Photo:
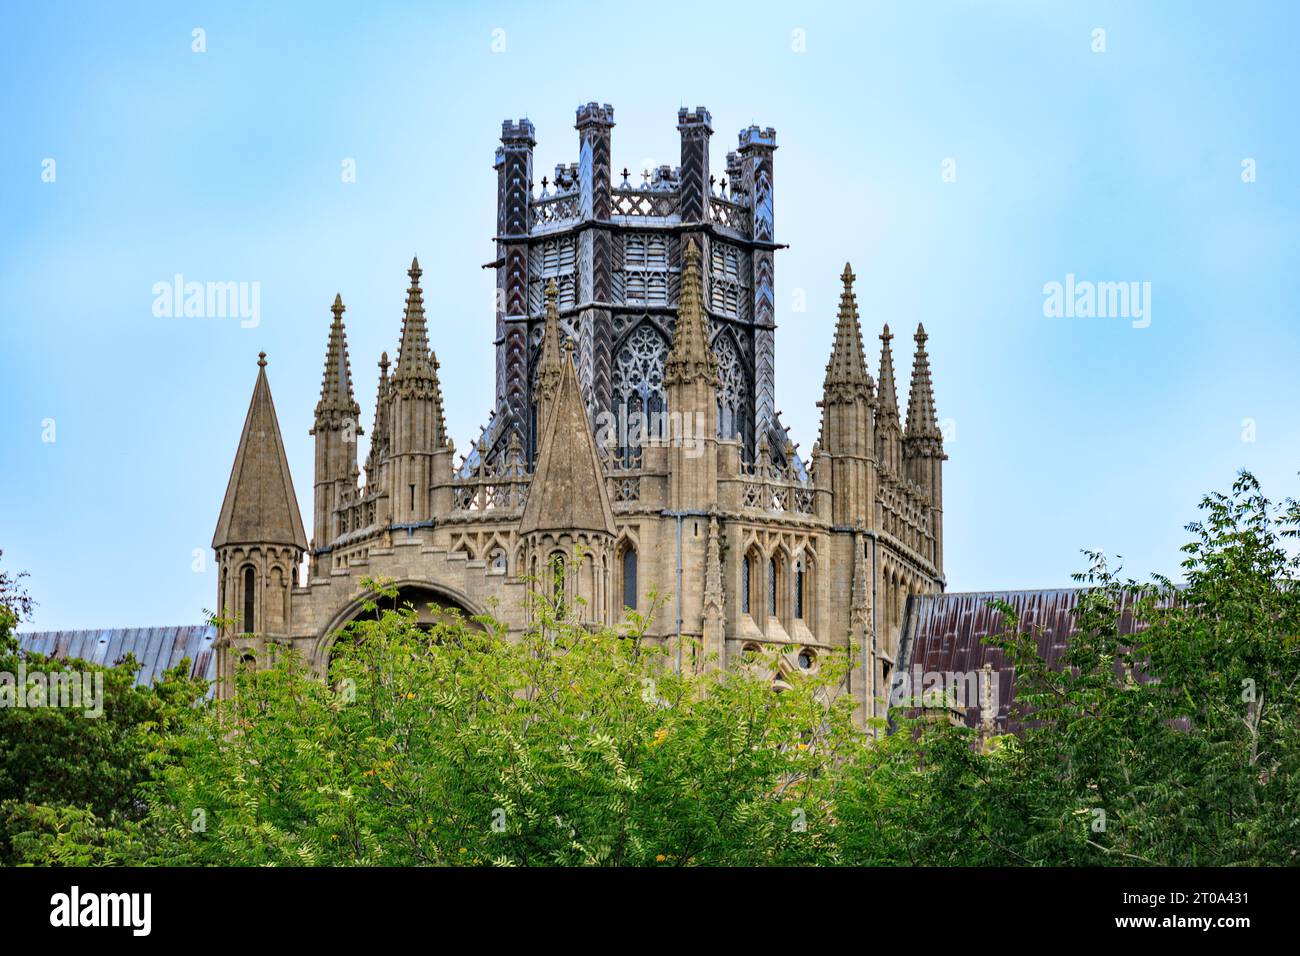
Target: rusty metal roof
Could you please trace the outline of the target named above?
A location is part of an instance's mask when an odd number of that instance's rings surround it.
[[[899,650],[897,675],[923,673],[948,673],[969,674],[981,671],[987,662],[996,673],[997,709],[996,720],[999,731],[1016,730],[1017,722],[1007,720],[1015,692],[1015,670],[999,648],[983,643],[983,637],[1002,633],[1006,622],[1000,611],[987,605],[994,599],[1011,605],[1019,615],[1020,627],[1036,634],[1039,653],[1051,667],[1057,667],[1071,637],[1078,631],[1075,612],[1084,588],[1067,589],[952,593],[913,595],[908,599]],[[1120,603],[1119,634],[1133,634],[1135,629],[1132,611],[1134,596],[1124,595]],[[976,727],[981,716],[978,700],[962,706],[966,725]]]
[[[77,658],[107,666],[115,665],[131,652],[141,666],[136,675],[136,685],[143,686],[151,684],[167,670],[176,666],[185,658],[190,659],[190,676],[210,681],[208,696],[212,695],[216,674],[215,627],[207,625],[191,626],[24,632],[16,634],[21,651],[37,653],[60,660]]]

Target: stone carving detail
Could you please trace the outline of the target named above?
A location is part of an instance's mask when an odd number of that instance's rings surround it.
[[[748,385],[736,348],[730,335],[724,331],[716,337],[713,347],[718,360],[721,385],[718,391],[717,407],[718,411],[718,437],[723,438],[733,438],[740,436],[743,445],[748,443],[751,426],[751,417],[747,410],[751,407]]]

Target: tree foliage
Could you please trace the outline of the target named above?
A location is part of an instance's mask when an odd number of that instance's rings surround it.
[[[21,657],[14,631],[22,615],[30,613],[31,603],[19,583],[21,576],[0,576],[0,672],[15,680],[21,671],[81,678],[85,675],[102,680],[102,698],[92,707],[89,698],[80,707],[0,706],[0,863],[17,863],[56,840],[69,862],[92,861],[94,855],[79,855],[76,848],[85,845],[88,854],[102,831],[144,819],[149,807],[140,801],[140,790],[174,755],[171,743],[198,718],[194,707],[207,690],[206,682],[190,679],[186,660],[149,688],[134,685],[138,662],[131,656],[109,668],[79,660],[59,661],[31,653]]]
[[[849,855],[860,862],[1031,865],[1294,865],[1300,840],[1300,597],[1296,584],[1300,563],[1285,546],[1300,530],[1300,505],[1290,499],[1277,506],[1264,497],[1254,477],[1243,473],[1228,495],[1213,494],[1202,501],[1203,518],[1187,527],[1194,539],[1183,548],[1184,583],[1124,581],[1095,553],[1089,571],[1076,577],[1087,588],[1078,606],[1078,631],[1055,669],[1044,662],[1032,632],[1019,626],[1009,605],[1001,606],[1008,625],[993,642],[1002,648],[1016,668],[1016,702],[1026,726],[1018,735],[981,743],[966,728],[930,728],[916,736],[900,735],[868,753],[863,771],[848,780],[836,812]],[[1120,635],[1125,612],[1137,619],[1137,633]]]

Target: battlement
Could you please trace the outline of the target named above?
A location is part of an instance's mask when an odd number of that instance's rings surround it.
[[[576,113],[575,127],[580,129],[586,126],[593,125],[614,126],[614,108],[609,104],[602,105],[593,101],[578,107]]]
[[[690,111],[683,107],[678,110],[678,124],[677,128],[681,131],[702,127],[709,132],[713,132],[711,115],[707,108],[698,105],[694,111]]]
[[[503,121],[501,139],[502,143],[508,145],[522,145],[531,148],[536,145],[535,132],[534,126],[530,120],[524,118],[516,122],[508,120]]]
[[[756,125],[752,125],[739,133],[739,146],[741,150],[756,147],[776,148],[776,131],[770,127],[762,130]]]

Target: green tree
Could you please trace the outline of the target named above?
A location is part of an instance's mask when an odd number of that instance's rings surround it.
[[[1020,627],[1009,605],[1001,605],[1007,627],[994,639],[1016,668],[1016,705],[1025,724],[1017,737],[981,742],[973,729],[915,722],[863,757],[858,773],[848,775],[836,811],[844,855],[858,862],[984,865],[1271,865],[1295,863],[1300,831],[1300,594],[1295,585],[1300,563],[1284,546],[1300,529],[1300,507],[1291,499],[1277,506],[1263,496],[1254,477],[1243,473],[1228,495],[1215,494],[1203,499],[1204,519],[1188,526],[1194,538],[1184,549],[1184,585],[1159,578],[1150,586],[1119,578],[1098,554],[1079,580],[1088,587],[1078,606],[1078,629],[1058,667],[1047,666],[1032,632]],[[1120,623],[1127,612],[1140,623],[1137,633],[1124,636]]]
[[[771,662],[754,662],[762,676],[739,672],[678,675],[665,649],[643,639],[645,619],[634,617],[621,629],[589,628],[561,618],[545,600],[535,604],[535,624],[520,638],[510,638],[491,618],[417,626],[414,609],[380,610],[377,593],[373,618],[348,625],[336,646],[328,682],[320,680],[293,653],[283,653],[268,670],[240,672],[234,697],[209,709],[200,728],[177,739],[181,760],[169,766],[149,796],[160,842],[147,846],[144,862],[208,864],[405,864],[596,865],[809,864],[831,859],[833,769],[865,743],[853,726],[847,696],[831,700],[844,675],[844,661],[825,654],[818,673],[775,695],[766,674]]]
[[[195,703],[202,700],[208,684],[188,678],[188,661],[169,672],[151,687],[135,687],[136,660],[129,656],[114,667],[102,667],[78,660],[58,661],[37,654],[21,655],[14,632],[21,614],[30,614],[32,604],[19,583],[21,576],[0,575],[0,671],[16,681],[21,664],[26,671],[80,678],[85,674],[102,677],[102,708],[83,700],[84,707],[0,706],[0,864],[9,865],[41,856],[53,835],[76,834],[64,842],[68,862],[90,862],[96,858],[89,850],[102,830],[142,819],[149,811],[138,790],[172,757],[167,743],[196,718]],[[74,848],[84,845],[88,855],[78,855]]]

